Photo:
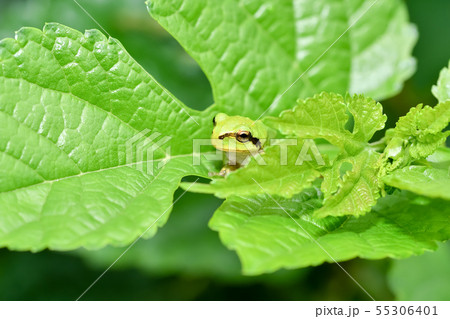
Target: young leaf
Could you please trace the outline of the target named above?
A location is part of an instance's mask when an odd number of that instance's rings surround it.
[[[315,217],[351,215],[357,216],[366,213],[376,202],[380,195],[380,186],[377,178],[378,170],[376,165],[379,158],[379,154],[368,149],[368,142],[376,131],[382,129],[387,118],[382,112],[382,106],[373,100],[356,95],[352,97],[328,93],[322,93],[306,100],[299,100],[296,107],[292,110],[283,111],[278,118],[270,117],[266,118],[265,122],[281,131],[284,135],[294,135],[301,138],[322,138],[341,148],[341,154],[328,170],[323,171],[324,180],[321,188],[325,195],[324,207],[314,213]],[[343,165],[350,165],[350,169],[342,174]]]
[[[380,188],[377,175],[378,170],[376,165],[381,155],[373,150],[365,150],[356,156],[345,158],[334,163],[332,168],[324,173],[324,182],[322,187],[325,193],[325,198],[323,207],[315,211],[313,216],[317,218],[322,218],[328,216],[339,216],[348,215],[359,216],[364,214],[369,211],[376,203],[380,195]],[[340,178],[342,166],[346,164],[350,164],[350,169],[344,173]]]
[[[441,198],[450,200],[450,169],[440,169],[422,166],[409,166],[402,169],[396,170],[383,178],[383,182],[388,185],[401,189],[408,190],[418,194],[434,198]]]
[[[446,138],[450,133],[450,131],[442,132],[447,126],[450,120],[450,100],[440,103],[433,108],[429,106],[418,105],[417,107],[413,108],[404,116],[399,119],[394,130],[390,132],[388,144],[383,154],[381,164],[384,169],[380,172],[389,172],[409,165],[412,161],[424,158],[431,154],[440,146],[444,144]]]
[[[371,0],[340,2],[329,0],[306,1],[296,0],[256,0],[248,1],[224,0],[220,1],[210,0],[152,0],[147,2],[150,14],[181,43],[200,65],[211,82],[217,110],[256,118],[271,105],[268,115],[278,115],[282,110],[291,108],[299,97],[305,98],[321,91],[363,93],[379,99],[393,95],[400,90],[403,81],[411,75],[416,65],[410,53],[417,36],[415,29],[408,22],[406,7],[403,1],[397,0],[375,2]],[[298,78],[297,82],[282,96],[283,92]]]
[[[43,31],[32,28],[24,28],[17,32],[16,39],[5,39],[0,42],[0,184],[0,245],[11,249],[36,251],[46,248],[65,250],[79,247],[98,248],[108,244],[121,245],[129,243],[154,224],[144,237],[149,237],[166,221],[172,205],[172,198],[181,178],[190,174],[207,175],[208,169],[203,166],[193,167],[190,138],[207,136],[211,125],[198,117],[197,113],[182,105],[136,63],[116,40],[107,38],[98,31],[92,30],[83,34],[59,24],[47,24]]]
[[[332,144],[337,146],[350,155],[355,155],[362,151],[370,139],[376,131],[382,129],[386,120],[386,116],[382,112],[382,106],[371,99],[356,95],[352,97],[348,96],[345,98],[337,94],[324,92],[320,94],[304,100],[299,100],[293,110],[287,110],[282,112],[279,117],[268,117],[264,120],[268,125],[277,129],[285,135],[294,135],[301,138],[310,138],[314,139],[321,138],[325,139]],[[348,129],[350,119],[348,113],[353,117],[353,131]]]
[[[441,70],[437,84],[432,87],[432,91],[433,95],[437,98],[439,102],[443,102],[449,99],[450,99],[450,62],[449,60],[449,65],[448,67]]]
[[[450,225],[448,221],[450,207],[446,201],[435,199],[420,198],[407,192],[398,192],[380,199],[370,214],[359,217],[328,217],[318,220],[312,217],[314,209],[320,207],[320,194],[315,190],[308,190],[289,199],[265,194],[252,197],[232,196],[215,212],[209,226],[218,232],[223,243],[229,248],[236,251],[242,263],[244,274],[256,275],[284,268],[288,269],[318,265],[324,262],[342,261],[357,257],[372,259],[378,259],[387,257],[404,258],[437,248],[436,242],[448,239],[450,235]]]

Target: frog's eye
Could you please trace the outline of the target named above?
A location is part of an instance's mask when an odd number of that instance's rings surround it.
[[[236,138],[239,142],[244,143],[248,142],[250,141],[252,137],[250,132],[246,131],[238,131],[236,135]]]
[[[216,117],[213,117],[212,122],[213,122],[213,126],[216,126]]]

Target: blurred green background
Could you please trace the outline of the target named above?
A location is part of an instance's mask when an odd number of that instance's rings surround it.
[[[176,204],[168,222],[153,239],[139,241],[83,296],[82,300],[367,300],[368,298],[337,265],[329,264],[297,270],[283,270],[272,274],[254,277],[241,276],[238,258],[235,253],[227,250],[220,242],[217,234],[207,228],[207,222],[221,201],[210,196],[186,193]],[[146,10],[144,0],[78,0],[110,35],[120,40],[132,56],[161,83],[191,108],[203,109],[213,103],[209,82],[197,65],[170,35],[151,19]],[[126,248],[107,248],[99,251],[80,250],[66,253],[46,251],[38,253],[0,251],[0,300],[75,300]],[[371,261],[358,259],[341,263],[377,300],[407,299],[424,300],[450,300],[448,260],[450,260],[450,245],[441,245],[437,253],[430,253],[400,261],[386,260]],[[411,21],[418,26],[419,40],[414,51],[417,62],[417,71],[397,96],[382,102],[389,119],[388,127],[392,127],[398,117],[405,114],[409,108],[420,103],[435,105],[436,101],[429,90],[436,81],[440,69],[447,65],[450,54],[450,0],[408,0]],[[31,26],[41,29],[45,22],[58,22],[82,31],[99,27],[71,0],[0,0],[0,38],[13,37],[16,30],[23,26]],[[175,197],[181,196],[181,191],[177,191]]]

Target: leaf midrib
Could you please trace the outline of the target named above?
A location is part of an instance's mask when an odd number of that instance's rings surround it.
[[[0,194],[4,194],[13,192],[30,187],[37,186],[43,184],[45,184],[57,182],[90,174],[126,167],[136,165],[161,161],[166,160],[168,164],[172,159],[177,158],[190,157],[196,155],[193,153],[188,154],[182,154],[158,159],[145,161],[129,163],[115,166],[112,166],[91,171],[81,172],[79,174],[66,176],[59,178],[51,180],[45,180],[41,182],[21,187],[11,190],[3,192],[0,192]],[[210,153],[201,153],[204,154],[216,154],[212,152]]]

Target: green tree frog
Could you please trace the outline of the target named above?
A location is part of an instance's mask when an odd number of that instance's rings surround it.
[[[249,118],[241,116],[229,116],[223,113],[218,113],[213,119],[214,128],[212,133],[211,140],[212,144],[215,148],[224,152],[226,156],[224,159],[224,166],[219,173],[213,173],[210,175],[215,175],[226,176],[229,172],[246,165],[250,157],[263,152],[264,145],[268,145],[269,135],[272,131],[260,121],[254,121]]]

